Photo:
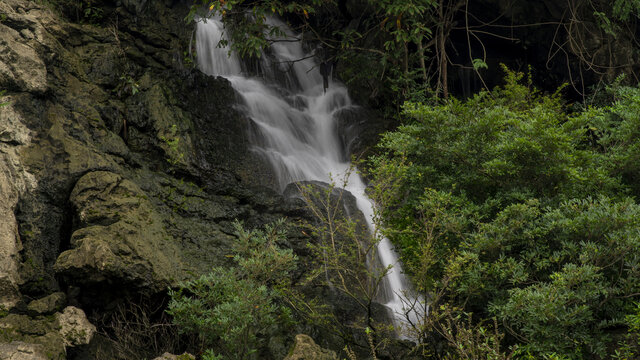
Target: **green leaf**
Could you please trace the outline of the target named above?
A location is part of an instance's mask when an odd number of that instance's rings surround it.
[[[476,59],[473,59],[472,63],[474,70],[479,71],[477,70],[484,69],[488,69],[488,66],[484,60],[478,58],[474,58]]]

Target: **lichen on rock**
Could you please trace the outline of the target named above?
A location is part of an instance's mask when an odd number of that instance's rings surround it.
[[[91,340],[96,332],[96,327],[89,322],[84,312],[80,309],[72,306],[67,306],[61,314],[59,313],[55,315],[60,327],[60,332],[65,346],[70,347],[89,344]]]
[[[0,307],[7,309],[14,307],[17,303],[20,296],[18,286],[21,282],[22,278],[18,271],[19,267],[19,252],[23,247],[19,237],[17,220],[15,216],[15,210],[20,196],[36,187],[37,183],[33,175],[27,171],[21,159],[21,151],[31,143],[31,132],[23,123],[22,117],[13,106],[13,97],[5,97],[2,101],[7,101],[8,105],[1,108],[0,115],[0,219],[4,219],[0,223],[0,291]]]
[[[27,343],[19,341],[13,341],[9,343],[0,343],[0,360],[49,360],[50,358],[45,353],[42,345],[39,344]]]
[[[8,0],[0,3],[0,12],[5,17],[5,21],[0,22],[0,67],[0,89],[22,89],[34,93],[43,93],[48,89],[47,78],[47,69],[45,64],[38,53],[37,48],[42,46],[42,28],[38,19],[39,11],[25,13],[24,6],[20,1]],[[8,27],[2,22],[11,22],[14,26]]]

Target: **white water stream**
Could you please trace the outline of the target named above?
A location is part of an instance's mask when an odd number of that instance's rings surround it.
[[[331,81],[325,93],[318,63],[304,51],[300,41],[276,42],[272,44],[269,56],[262,56],[261,70],[265,75],[264,79],[260,78],[243,76],[240,59],[234,54],[228,55],[228,49],[218,47],[218,43],[223,35],[223,23],[218,19],[213,18],[197,22],[196,47],[199,68],[206,74],[223,76],[228,79],[243,101],[243,110],[256,126],[258,135],[253,138],[255,150],[259,152],[270,162],[281,188],[292,182],[304,180],[315,180],[331,183],[331,177],[338,179],[350,173],[346,189],[357,198],[357,206],[364,214],[371,232],[373,228],[373,204],[365,193],[365,184],[358,174],[350,171],[351,166],[340,142],[335,126],[335,114],[339,111],[353,106],[346,88],[338,82]],[[413,323],[417,320],[417,312],[407,310],[403,298],[413,292],[389,240],[383,237],[377,248],[382,266],[393,266],[382,285],[386,294],[385,305],[389,308],[396,327],[402,327],[406,322],[406,312]],[[286,30],[288,40],[296,36],[277,20],[269,20]],[[279,68],[284,76],[278,80],[273,68]],[[270,84],[265,84],[267,78]]]

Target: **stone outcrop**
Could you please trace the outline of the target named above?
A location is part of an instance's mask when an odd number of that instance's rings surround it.
[[[8,104],[0,108],[0,218],[4,219],[0,223],[0,308],[7,310],[15,306],[19,300],[18,286],[22,280],[19,271],[19,253],[22,249],[22,243],[19,236],[17,220],[15,214],[16,207],[20,196],[34,189],[37,183],[33,175],[26,170],[19,153],[31,143],[31,131],[24,125],[22,117],[16,110],[13,103],[14,97],[10,96],[0,97],[0,103]]]
[[[0,4],[0,12],[4,17],[0,25],[3,35],[0,44],[0,83],[5,89],[27,91],[33,93],[44,93],[47,89],[47,71],[45,63],[38,53],[38,48],[42,47],[45,40],[46,32],[41,24],[41,18],[46,13],[40,10],[28,11],[29,4],[20,4],[8,1]]]
[[[344,149],[343,153],[350,154],[358,159],[363,159],[372,154],[375,146],[379,139],[381,134],[392,129],[392,119],[388,119],[383,118],[376,112],[366,108],[365,107],[353,107],[342,109],[336,113],[335,131],[339,136]]]
[[[89,344],[91,340],[96,332],[96,327],[88,321],[85,314],[82,310],[72,306],[70,306],[65,308],[61,314],[55,314],[59,325],[59,331],[64,343],[65,347],[70,347]]]
[[[0,343],[0,360],[48,360],[49,358],[44,352],[43,347],[38,344],[28,343],[17,341],[13,341],[9,343]]]
[[[49,359],[66,359],[67,348],[89,344],[96,331],[96,327],[89,322],[84,312],[79,308],[68,306],[61,312],[57,312],[50,316],[33,316],[14,314],[10,314],[0,318],[0,354],[7,354],[17,359],[29,358],[38,359],[44,358]]]
[[[63,308],[66,303],[66,295],[62,292],[56,292],[52,294],[40,299],[34,300],[29,303],[27,307],[27,312],[32,315],[49,315],[59,311]]]
[[[160,356],[154,359],[155,360],[195,360],[195,356],[191,355],[192,354],[184,353],[179,355],[175,355],[170,353],[165,353]]]
[[[295,343],[290,353],[284,360],[336,360],[338,359],[335,352],[330,350],[324,349],[317,345],[312,338],[307,335],[299,334],[295,338]]]
[[[87,173],[77,182],[70,196],[70,201],[74,209],[75,230],[71,236],[70,249],[60,254],[54,267],[57,273],[73,280],[75,284],[98,283],[108,280],[131,287],[159,291],[174,283],[180,278],[179,271],[181,267],[179,250],[174,240],[167,234],[162,225],[162,219],[154,210],[146,194],[134,183],[112,172],[98,171]]]
[[[140,300],[166,302],[166,289],[180,281],[209,271],[213,266],[230,265],[229,251],[235,239],[233,220],[240,220],[251,229],[286,216],[294,221],[310,217],[303,202],[272,190],[273,178],[268,166],[250,151],[246,134],[250,122],[235,109],[236,95],[226,79],[207,76],[193,68],[190,52],[192,27],[183,22],[189,6],[183,1],[92,1],[102,12],[94,17],[52,1],[1,0],[0,5],[0,91],[5,90],[0,103],[0,129],[0,311],[0,359],[111,358],[110,340],[93,333],[109,325],[107,320],[120,305]],[[300,256],[308,256],[309,235],[292,230],[286,244]],[[269,344],[272,357],[283,358],[290,340],[287,335]],[[302,279],[305,269],[299,268],[295,276]],[[150,359],[165,349],[144,355]],[[351,201],[349,212],[358,213]],[[344,315],[346,324],[355,316]]]

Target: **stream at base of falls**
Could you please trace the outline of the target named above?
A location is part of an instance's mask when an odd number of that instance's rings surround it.
[[[349,176],[346,189],[356,197],[358,207],[363,213],[372,232],[374,206],[365,193],[366,185],[359,175],[354,172],[336,131],[336,112],[356,107],[352,102],[344,85],[331,79],[325,92],[318,62],[304,50],[300,41],[273,42],[269,50],[269,54],[262,56],[260,66],[263,77],[244,76],[240,59],[226,48],[217,46],[224,32],[223,23],[217,18],[197,21],[196,48],[199,68],[206,74],[222,76],[229,80],[242,101],[241,109],[253,122],[255,129],[252,136],[253,150],[261,154],[271,165],[281,190],[288,184],[296,181],[315,180],[329,183],[344,176]],[[412,290],[389,240],[382,237],[378,244],[378,254],[381,265],[385,267],[393,265],[382,284],[386,297],[381,301],[388,307],[395,326],[399,328],[405,325],[408,318],[415,323],[419,313],[406,310],[406,301],[425,303],[422,299],[411,296]],[[268,20],[283,29],[290,40],[297,37],[284,24],[275,19]]]

